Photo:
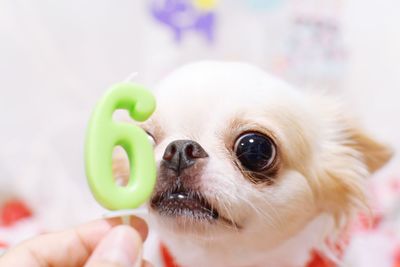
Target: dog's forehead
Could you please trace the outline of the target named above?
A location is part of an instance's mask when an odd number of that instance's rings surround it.
[[[167,122],[170,129],[179,130],[184,129],[198,132],[211,127],[219,127],[224,121],[245,113],[250,117],[257,117],[259,112],[264,112],[277,106],[287,105],[289,109],[293,102],[301,102],[301,95],[284,82],[251,65],[240,63],[201,62],[185,66],[172,73],[159,84],[156,92],[158,104],[157,113],[160,122]]]
[[[157,92],[159,96],[163,99],[175,98],[176,96],[185,97],[188,101],[193,97],[199,97],[203,96],[208,97],[213,96],[215,101],[221,98],[233,100],[239,100],[245,98],[255,99],[259,96],[267,96],[296,94],[287,84],[273,76],[254,66],[243,63],[211,62],[201,62],[187,65],[174,71],[159,84]],[[211,101],[214,99],[207,99]]]

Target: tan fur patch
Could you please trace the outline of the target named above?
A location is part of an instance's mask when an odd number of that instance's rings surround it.
[[[389,147],[374,140],[358,129],[357,128],[349,129],[349,133],[350,137],[354,142],[350,144],[354,149],[358,150],[362,154],[366,164],[370,172],[372,173],[376,171],[382,167],[391,159],[393,155],[393,151]]]

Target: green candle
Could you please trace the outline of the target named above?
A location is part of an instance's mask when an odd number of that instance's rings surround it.
[[[153,190],[156,179],[156,168],[152,146],[145,131],[139,127],[132,124],[113,121],[112,116],[116,109],[124,109],[128,110],[133,120],[140,121],[145,121],[151,116],[155,109],[156,105],[154,96],[140,85],[129,83],[121,83],[113,86],[98,103],[91,117],[87,131],[85,150],[85,161],[86,173],[91,190],[96,200],[104,207],[111,210],[133,209],[138,207],[147,201]],[[131,172],[127,186],[120,186],[115,183],[112,171],[112,155],[113,151],[116,146],[122,146],[128,155]]]

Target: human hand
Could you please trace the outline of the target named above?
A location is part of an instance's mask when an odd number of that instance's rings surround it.
[[[41,235],[22,243],[6,252],[0,259],[0,267],[20,266],[39,267],[56,266],[75,267],[79,266],[92,267],[150,267],[151,265],[147,262],[142,260],[142,242],[147,238],[148,230],[146,223],[142,219],[135,217],[130,217],[130,226],[121,225],[121,219],[117,218],[99,220],[67,230],[60,232]]]

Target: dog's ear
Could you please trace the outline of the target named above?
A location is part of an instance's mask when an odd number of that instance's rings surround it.
[[[357,123],[357,119],[352,117],[352,113],[340,104],[341,102],[336,99],[323,96],[311,103],[317,103],[318,111],[323,121],[323,126],[324,130],[323,135],[325,141],[324,145],[326,149],[321,150],[320,154],[317,158],[318,169],[316,173],[317,185],[316,184],[317,199],[321,209],[333,215],[338,226],[352,218],[356,212],[360,211],[369,212],[369,206],[366,187],[366,179],[373,173],[382,167],[391,159],[393,152],[388,146],[383,144],[378,141],[368,133]]]
[[[313,95],[311,105],[317,105],[317,112],[321,113],[324,119],[327,119],[328,124],[323,127],[330,129],[330,131],[326,134],[334,133],[333,138],[331,135],[331,142],[339,141],[339,145],[344,145],[344,151],[348,151],[341,156],[342,160],[353,153],[345,148],[355,151],[357,155],[352,156],[360,157],[369,173],[373,173],[388,163],[393,155],[393,150],[385,144],[379,142],[359,125],[359,120],[351,115],[353,113],[340,103],[344,101],[333,96],[322,95]]]
[[[355,211],[360,210],[369,211],[368,199],[365,188],[365,178],[382,167],[389,161],[392,156],[392,150],[387,146],[378,142],[373,138],[354,124],[349,124],[345,123],[339,135],[341,140],[338,146],[334,146],[328,152],[329,158],[324,161],[322,170],[319,174],[319,190],[320,194],[319,202],[323,210],[330,212],[334,217],[337,226],[340,226],[343,218],[351,218]]]
[[[376,171],[385,165],[391,158],[393,154],[392,149],[388,146],[377,141],[371,137],[364,131],[357,127],[348,127],[348,135],[350,140],[349,145],[350,146],[361,154],[366,165],[370,173],[372,173]]]

